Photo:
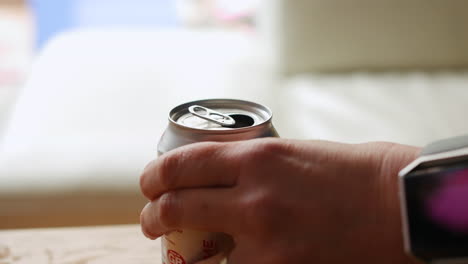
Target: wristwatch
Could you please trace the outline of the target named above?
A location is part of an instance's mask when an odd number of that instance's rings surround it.
[[[425,147],[418,158],[400,171],[400,198],[402,214],[402,221],[405,250],[410,254],[427,263],[468,264],[468,135],[466,135],[435,142]]]

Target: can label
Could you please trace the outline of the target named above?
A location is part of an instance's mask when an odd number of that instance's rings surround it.
[[[222,251],[222,249],[229,247],[230,239],[228,235],[221,233],[217,233],[189,230],[177,230],[163,236],[162,241],[162,256],[163,264],[190,264],[213,256]]]
[[[181,255],[176,252],[172,250],[167,250],[167,255],[168,263],[173,264],[186,264],[185,260],[184,259]]]

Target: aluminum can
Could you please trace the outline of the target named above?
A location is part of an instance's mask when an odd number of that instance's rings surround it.
[[[172,109],[169,114],[169,123],[158,144],[158,156],[178,147],[193,143],[207,141],[214,141],[223,142],[245,140],[266,137],[279,137],[272,123],[272,111],[265,106],[255,103],[241,100],[227,99],[207,99],[190,102],[180,105]],[[194,230],[177,230],[163,236],[161,242],[163,264],[190,264],[213,256],[231,247],[232,239],[228,234],[207,232]]]

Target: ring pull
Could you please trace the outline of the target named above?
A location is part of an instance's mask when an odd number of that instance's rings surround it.
[[[206,120],[220,125],[224,127],[230,127],[234,126],[236,122],[233,118],[229,116],[205,107],[197,105],[193,105],[188,108],[190,113],[198,117]]]

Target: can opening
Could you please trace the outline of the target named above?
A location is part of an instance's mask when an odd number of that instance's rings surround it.
[[[255,121],[254,120],[251,116],[242,114],[229,114],[229,116],[235,120],[235,125],[232,126],[232,128],[239,128],[248,127],[254,125]]]

